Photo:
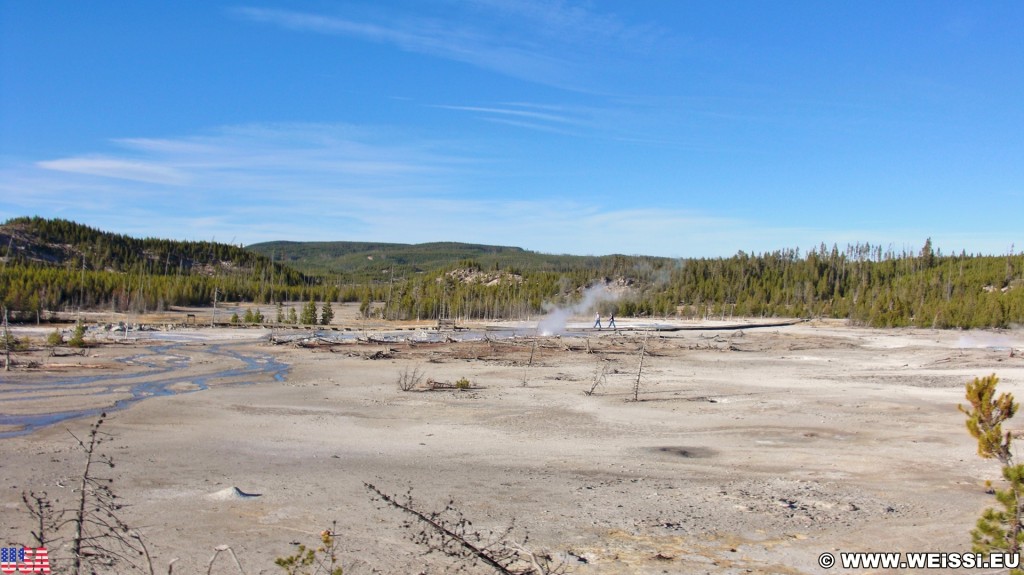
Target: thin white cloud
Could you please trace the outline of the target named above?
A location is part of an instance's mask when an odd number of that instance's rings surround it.
[[[579,47],[592,53],[596,51],[634,54],[640,56],[649,56],[657,52],[677,50],[682,45],[675,33],[654,21],[630,22],[611,12],[594,10],[592,2],[581,2],[565,0],[472,0],[468,4],[478,7],[490,19],[497,21],[512,20],[539,37]],[[457,0],[461,6],[464,2]]]
[[[488,122],[516,126],[526,129],[582,138],[610,139],[619,140],[635,128],[630,124],[634,117],[624,110],[611,107],[563,104],[557,105],[527,102],[509,102],[483,105],[453,104],[437,104],[429,107],[471,114],[477,119]]]
[[[543,84],[582,91],[602,90],[593,84],[597,79],[612,76],[616,63],[625,54],[651,55],[653,45],[662,44],[661,54],[673,53],[665,45],[669,36],[653,25],[627,25],[611,15],[601,14],[567,3],[501,2],[459,4],[460,16],[459,21],[389,12],[378,17],[375,22],[334,15],[252,7],[235,8],[232,13],[248,20],[296,31],[345,36],[394,46],[402,50],[458,61],[513,77]]]
[[[94,215],[106,220],[127,216],[121,205],[147,212],[154,223],[151,233],[168,222],[201,222],[212,213],[244,229],[258,222],[269,224],[268,230],[286,231],[291,240],[314,230],[330,230],[332,221],[347,221],[346,233],[358,233],[359,211],[372,203],[377,210],[382,204],[413,205],[422,196],[442,197],[453,192],[456,173],[463,177],[476,171],[478,159],[452,153],[439,143],[418,139],[408,134],[329,124],[269,124],[226,127],[203,134],[179,138],[126,138],[112,141],[123,153],[94,154],[45,160],[0,170],[0,212],[10,212],[10,216],[40,213],[80,220]],[[189,228],[172,225],[163,231],[169,237],[208,237],[208,232],[190,233]],[[316,222],[294,228],[285,221]],[[237,234],[253,241],[252,230]],[[124,221],[112,228],[124,230]],[[137,222],[137,211],[129,219]],[[165,187],[174,183],[173,193]]]
[[[477,106],[435,105],[436,108],[473,112],[477,112],[489,115],[510,116],[520,117],[529,119],[561,124],[579,124],[578,120],[569,117],[564,115],[558,115],[550,113],[511,108],[504,108]]]
[[[440,144],[423,141],[411,145],[409,136],[353,127],[345,124],[317,124],[295,123],[234,126],[225,127],[206,134],[173,139],[133,138],[117,139],[114,143],[171,170],[189,174],[197,184],[206,184],[215,179],[225,184],[244,182],[258,185],[258,180],[285,177],[305,179],[318,178],[356,183],[363,178],[373,178],[376,182],[416,176],[437,176],[461,167],[472,160],[440,151]]]
[[[500,43],[495,39],[474,31],[434,20],[422,19],[380,25],[334,17],[283,10],[255,8],[239,8],[237,14],[257,22],[280,26],[290,30],[350,36],[373,42],[391,44],[405,51],[427,54],[466,63],[519,78],[548,83],[557,79],[561,71],[569,67],[567,63],[556,57],[537,52],[524,45],[515,46]]]
[[[188,182],[187,175],[172,167],[145,162],[107,157],[90,156],[88,157],[75,157],[36,162],[38,166],[44,169],[143,182],[168,185],[182,185]]]
[[[217,147],[195,141],[148,138],[124,138],[115,140],[116,143],[124,147],[152,153],[183,154],[191,154],[195,155],[213,153],[217,151]]]
[[[579,135],[576,132],[546,124],[510,119],[501,117],[485,116],[480,119],[492,123],[507,125],[537,131],[569,136]]]

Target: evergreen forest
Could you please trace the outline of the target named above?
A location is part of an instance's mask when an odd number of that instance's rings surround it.
[[[51,312],[87,309],[133,312],[159,311],[174,306],[208,306],[217,300],[269,304],[280,302],[359,302],[362,313],[390,319],[527,319],[544,313],[548,306],[576,302],[588,286],[603,285],[619,297],[601,302],[603,313],[614,311],[620,316],[699,318],[703,317],[842,318],[866,326],[959,328],[1004,327],[1024,323],[1024,253],[943,255],[926,239],[920,249],[898,251],[878,245],[818,246],[804,252],[797,248],[719,258],[668,258],[616,255],[598,257],[543,254],[512,247],[454,243],[404,244],[271,242],[246,248],[221,243],[141,239],[105,232],[67,220],[25,217],[11,219],[0,227],[0,253],[3,257],[0,299],[14,321],[45,321]]]

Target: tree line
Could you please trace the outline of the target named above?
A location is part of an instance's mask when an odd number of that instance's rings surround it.
[[[848,319],[867,326],[959,328],[1004,327],[1024,322],[1024,254],[990,255],[943,255],[927,240],[921,249],[897,251],[877,245],[820,246],[803,253],[797,248],[757,254],[739,253],[731,257],[676,259],[620,255],[593,257],[560,256],[538,260],[522,250],[507,250],[510,259],[460,260],[435,269],[399,268],[382,261],[378,272],[357,279],[341,270],[315,275],[301,273],[270,258],[222,243],[135,239],[101,232],[68,221],[21,217],[4,225],[11,246],[31,231],[41,238],[27,248],[9,249],[0,278],[0,301],[19,320],[45,319],[47,312],[78,309],[107,309],[124,312],[156,311],[172,306],[205,306],[216,300],[274,304],[278,302],[359,302],[361,313],[389,319],[527,319],[544,313],[550,306],[571,304],[590,286],[601,283],[620,296],[601,302],[601,312],[644,317],[822,317]],[[54,256],[52,246],[65,246],[63,258]],[[39,255],[50,248],[50,259]]]
[[[0,227],[0,238],[3,242],[5,265],[18,264],[41,264],[52,267],[146,275],[211,275],[233,269],[244,269],[273,283],[296,285],[311,281],[309,277],[257,253],[238,246],[210,241],[182,241],[153,238],[137,239],[124,235],[105,232],[69,220],[34,217],[23,217],[10,219]]]
[[[868,326],[958,328],[1005,327],[1024,321],[1024,254],[997,256],[942,255],[932,251],[929,240],[919,253],[896,252],[867,244],[852,245],[843,250],[821,246],[802,255],[795,249],[752,255],[741,252],[733,257],[668,260],[621,257],[610,258],[600,267],[563,272],[523,272],[510,280],[492,283],[458,281],[450,271],[427,275],[392,286],[382,313],[393,319],[448,317],[489,318],[523,318],[545,312],[545,305],[567,304],[578,298],[585,287],[600,283],[612,288],[626,286],[621,297],[600,303],[600,311],[629,316],[702,318],[707,317],[821,317],[847,319]]]

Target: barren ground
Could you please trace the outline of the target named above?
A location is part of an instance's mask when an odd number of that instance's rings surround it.
[[[672,573],[822,573],[816,558],[824,551],[967,551],[975,518],[991,501],[981,483],[998,478],[998,464],[980,459],[957,411],[967,380],[996,372],[1002,389],[1024,397],[1024,333],[862,329],[833,322],[811,322],[790,327],[649,333],[638,401],[632,401],[644,332],[626,329],[574,337],[431,343],[349,343],[309,348],[268,344],[269,330],[189,328],[168,332],[132,332],[127,342],[98,344],[80,355],[49,357],[42,349],[17,356],[20,367],[0,374],[4,415],[104,406],[127,396],[130,382],[174,378],[171,390],[200,392],[149,398],[112,413],[104,427],[114,438],[105,448],[117,460],[115,489],[129,505],[123,516],[147,537],[159,573],[177,556],[174,573],[203,573],[215,545],[229,544],[249,573],[279,573],[272,559],[293,552],[295,542],[314,544],[320,531],[337,519],[347,573],[442,573],[452,562],[409,542],[401,513],[372,500],[364,481],[391,493],[411,492],[424,509],[441,509],[450,499],[480,528],[500,528],[515,519],[517,536],[528,530],[528,546],[558,554],[579,574]],[[81,437],[93,419],[79,418],[0,440],[0,529],[7,544],[30,544],[30,521],[20,502],[23,490],[43,491],[66,505],[82,462],[69,430]],[[281,379],[268,372],[223,374],[242,363],[236,354],[277,359],[290,367]],[[98,378],[70,393],[47,384],[80,374]],[[399,391],[398,377],[417,368],[425,376],[418,391]],[[427,379],[450,384],[464,377],[472,389],[424,391]],[[40,344],[48,329],[17,328]],[[237,573],[231,562],[221,561],[213,573]],[[233,487],[260,497],[242,498],[231,493]],[[641,322],[619,319],[621,329]],[[57,560],[67,549],[49,550]]]

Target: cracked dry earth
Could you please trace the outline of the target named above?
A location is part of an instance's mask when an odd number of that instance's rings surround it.
[[[230,382],[196,393],[149,399],[112,415],[106,427],[115,438],[109,449],[118,461],[116,489],[130,505],[125,517],[148,537],[158,570],[176,556],[175,573],[201,573],[215,545],[230,544],[249,573],[276,573],[272,558],[292,553],[297,542],[313,544],[319,532],[337,519],[347,573],[441,573],[453,568],[451,560],[413,545],[400,512],[372,500],[364,481],[396,495],[411,491],[418,506],[440,510],[450,499],[478,528],[501,528],[514,520],[516,536],[530,535],[526,546],[554,554],[579,574],[674,573],[821,573],[816,557],[824,551],[967,551],[974,519],[991,503],[982,482],[999,478],[997,464],[979,459],[957,408],[968,380],[996,372],[1002,389],[1024,397],[1024,340],[1021,333],[862,329],[835,323],[815,322],[781,328],[650,333],[636,402],[632,400],[644,333],[593,333],[588,337],[527,339],[429,344],[349,344],[304,348],[240,341],[222,344],[272,356],[292,366],[282,382],[267,377],[248,386]],[[40,489],[65,498],[78,461],[64,426],[80,433],[89,421],[78,420],[1,441],[5,539],[25,539],[30,525],[19,507],[21,490]],[[399,391],[398,376],[415,368],[425,376],[417,391]],[[473,388],[425,390],[427,380],[449,384],[466,377]],[[236,573],[226,561],[212,572]]]

